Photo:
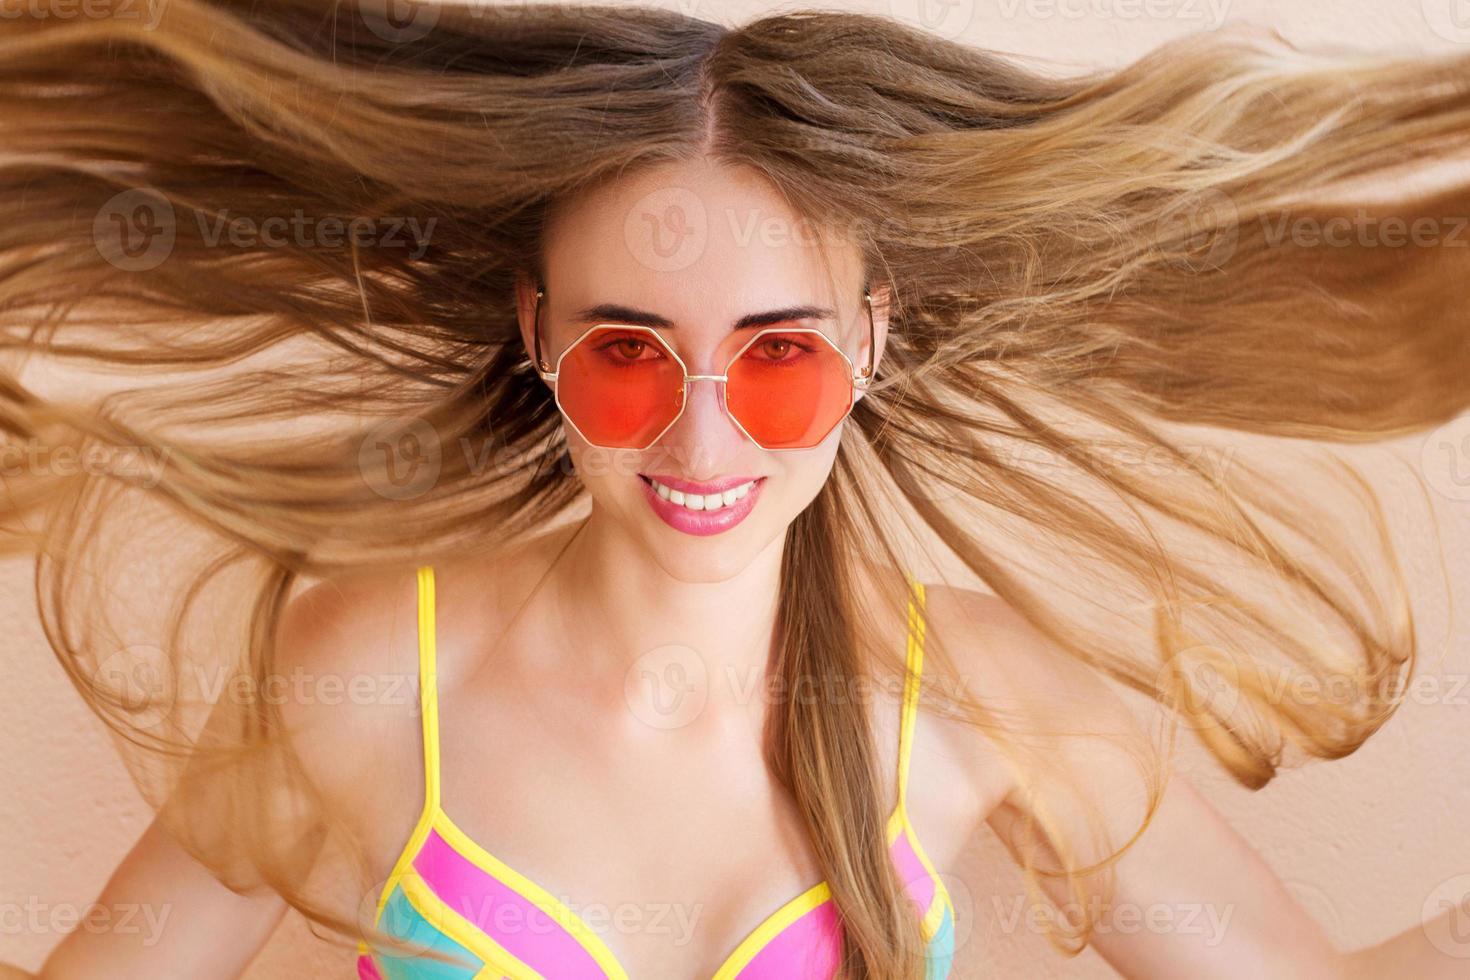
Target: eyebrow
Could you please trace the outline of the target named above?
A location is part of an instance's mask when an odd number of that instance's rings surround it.
[[[672,321],[660,315],[615,304],[598,304],[577,312],[572,319],[574,323],[591,324],[610,321],[656,328],[674,329],[677,325]],[[824,320],[836,320],[836,315],[832,309],[825,307],[801,305],[746,315],[736,321],[731,329],[735,331],[801,319]]]

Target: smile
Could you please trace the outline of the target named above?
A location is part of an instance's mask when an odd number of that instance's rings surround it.
[[[660,497],[676,505],[680,505],[692,511],[714,511],[733,504],[744,497],[756,486],[757,480],[750,480],[724,492],[703,494],[695,493],[686,493],[678,489],[674,489],[652,478],[647,478]]]
[[[640,481],[652,509],[668,525],[685,533],[701,536],[722,533],[739,523],[753,510],[766,477],[740,478],[709,484],[698,484],[671,478],[661,479],[640,474]]]

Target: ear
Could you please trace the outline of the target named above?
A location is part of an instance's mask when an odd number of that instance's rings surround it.
[[[876,376],[882,361],[887,339],[892,293],[890,285],[886,283],[870,287],[874,349],[874,372]],[[867,364],[867,338],[864,338],[860,347],[858,364],[860,368]],[[861,390],[855,393],[855,400],[859,400],[867,394]],[[862,313],[867,314],[866,308]]]
[[[534,333],[537,315],[537,291],[541,288],[534,274],[525,270],[518,270],[516,274],[516,304],[519,327],[528,361],[534,359],[535,343]],[[542,306],[545,302],[544,296],[541,301]],[[542,337],[543,345],[546,338]],[[543,348],[543,358],[546,353]]]

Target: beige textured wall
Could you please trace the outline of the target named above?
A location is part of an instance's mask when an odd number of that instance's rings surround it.
[[[1229,820],[1255,844],[1301,902],[1341,945],[1364,946],[1413,925],[1442,884],[1470,873],[1470,839],[1463,816],[1470,811],[1470,767],[1463,750],[1470,727],[1470,628],[1465,621],[1470,571],[1470,417],[1438,432],[1355,453],[1369,463],[1404,548],[1429,665],[1415,695],[1381,734],[1351,758],[1288,773],[1259,794],[1242,790],[1190,754],[1190,771]],[[0,957],[35,969],[61,935],[56,923],[92,899],[146,824],[149,814],[127,782],[95,720],[84,711],[43,642],[29,598],[29,566],[0,562],[0,635],[4,635],[7,709],[0,714]],[[855,10],[890,13],[977,45],[1078,65],[1114,63],[1138,55],[1168,37],[1235,19],[1270,25],[1298,44],[1356,45],[1403,51],[1450,50],[1470,43],[1470,0],[982,0],[880,0],[843,4]],[[1005,927],[1009,906],[1021,892],[1018,876],[999,847],[982,834],[963,870],[971,901],[964,904],[956,976],[1103,977],[1115,974],[1094,952],[1064,961],[1029,929]],[[248,974],[252,980],[288,980],[351,975],[348,958],[323,951],[292,915]],[[1449,558],[1460,618],[1450,624],[1434,560],[1414,545],[1428,541],[1428,522],[1410,481],[1387,461],[1392,455],[1420,469],[1435,490],[1432,503]],[[722,21],[779,8],[775,4],[718,0],[662,0],[662,5]],[[1460,951],[1470,975],[1469,944]]]

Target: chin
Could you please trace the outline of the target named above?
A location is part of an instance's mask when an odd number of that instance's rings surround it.
[[[761,553],[784,535],[784,528],[776,530],[743,526],[721,534],[705,536],[695,536],[678,533],[655,518],[648,524],[648,531],[641,535],[655,561],[670,578],[688,584],[717,584],[734,578],[751,565]]]
[[[779,547],[784,539],[789,521],[778,511],[785,502],[778,493],[765,494],[754,511],[738,524],[722,532],[711,534],[690,534],[669,525],[651,510],[640,487],[630,510],[624,514],[636,530],[633,537],[641,542],[652,558],[671,579],[688,584],[713,584],[731,580],[744,571],[771,547]]]

